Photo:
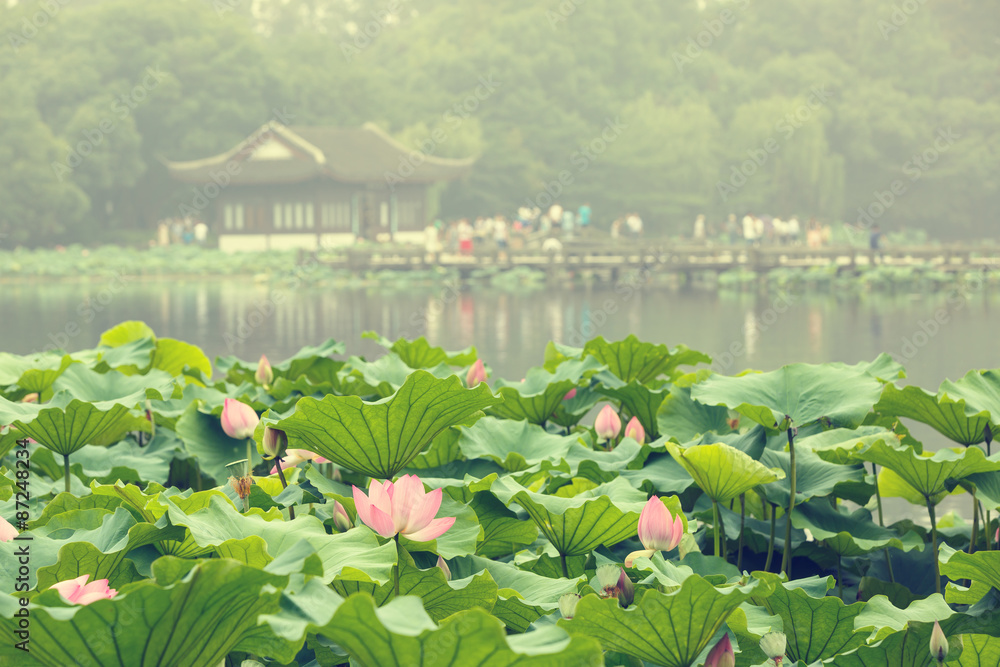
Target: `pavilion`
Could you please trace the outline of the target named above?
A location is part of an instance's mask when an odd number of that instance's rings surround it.
[[[213,157],[183,162],[164,161],[173,180],[194,185],[207,204],[204,218],[213,217],[220,249],[229,252],[255,250],[332,247],[352,244],[361,237],[369,241],[421,242],[427,222],[427,194],[431,184],[459,179],[468,173],[476,158],[458,159],[439,158],[408,149],[370,122],[360,127],[287,127],[272,120],[229,151]]]

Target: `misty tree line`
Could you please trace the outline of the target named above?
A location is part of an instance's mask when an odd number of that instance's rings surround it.
[[[435,190],[435,212],[443,217],[512,212],[519,206],[555,200],[572,207],[589,200],[598,226],[627,211],[639,211],[651,233],[687,233],[698,212],[715,221],[749,212],[851,223],[867,219],[888,229],[925,228],[941,238],[990,235],[1000,199],[1000,13],[971,0],[735,0],[731,2],[660,0],[302,0],[24,0],[0,10],[0,218],[1,243],[115,238],[142,233],[192,200],[192,189],[169,184],[160,159],[196,159],[228,149],[264,123],[280,117],[293,125],[356,125],[372,120],[421,153],[449,157],[481,156],[468,179]]]

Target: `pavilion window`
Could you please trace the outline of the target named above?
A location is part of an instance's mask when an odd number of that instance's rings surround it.
[[[314,205],[311,203],[305,203],[305,227],[308,229],[314,229]]]
[[[336,201],[329,203],[324,203],[321,207],[321,226],[325,229],[340,232],[349,232],[351,229],[351,216],[352,214],[350,201]]]
[[[244,206],[241,204],[237,204],[233,206],[234,212],[234,226],[236,230],[244,230]]]
[[[302,203],[296,203],[295,206],[295,225],[296,229],[302,229],[304,225],[304,208]]]
[[[274,204],[273,211],[273,226],[275,230],[282,229],[282,208],[281,204]]]
[[[224,206],[224,230],[233,230],[233,209],[232,205],[228,204]]]
[[[284,215],[283,220],[285,229],[292,229],[294,222],[294,206],[290,203],[286,203],[284,206]]]

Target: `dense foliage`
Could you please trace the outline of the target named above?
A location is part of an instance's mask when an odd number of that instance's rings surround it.
[[[0,177],[0,232],[15,243],[61,238],[92,239],[122,227],[150,230],[153,221],[176,214],[193,192],[169,185],[159,158],[195,159],[225,151],[269,119],[304,125],[378,123],[412,145],[439,156],[482,155],[469,180],[451,185],[439,200],[443,216],[507,213],[529,201],[543,203],[552,195],[573,206],[589,199],[601,226],[628,210],[639,210],[653,232],[686,229],[698,212],[717,220],[743,211],[856,223],[863,208],[885,227],[928,227],[938,236],[985,235],[1000,203],[997,69],[1000,14],[970,0],[890,2],[809,0],[659,1],[570,0],[531,4],[512,0],[290,0],[87,0],[40,2],[23,0],[12,7],[0,6],[0,97],[0,153],[6,167]]]
[[[760,665],[784,654],[786,665],[993,665],[1000,655],[1000,555],[993,533],[1000,504],[1000,454],[989,454],[1000,419],[1000,371],[975,371],[932,392],[899,383],[905,371],[885,355],[865,364],[788,365],[774,372],[723,376],[696,368],[711,359],[686,347],[594,338],[581,349],[549,344],[543,362],[519,381],[493,379],[474,348],[451,352],[417,341],[369,337],[388,349],[378,360],[344,356],[344,345],[330,340],[276,364],[207,357],[195,345],[157,336],[141,322],[126,322],[103,333],[97,347],[70,354],[0,355],[0,452],[0,580],[11,596],[0,597],[0,659],[17,665],[177,665],[214,667],[247,659],[275,665],[640,665],[715,665],[731,649],[737,665]],[[929,522],[884,521],[881,500],[903,496],[927,512]],[[972,503],[973,523],[935,511],[946,495],[965,493]],[[931,454],[909,433],[907,422],[932,426],[950,445]],[[30,565],[20,570],[15,548],[30,550]],[[14,647],[30,638],[30,655]]]

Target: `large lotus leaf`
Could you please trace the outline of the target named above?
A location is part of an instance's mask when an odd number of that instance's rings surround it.
[[[643,453],[643,446],[631,438],[624,438],[611,452],[591,449],[593,448],[582,445],[579,440],[572,443],[563,459],[568,468],[569,475],[583,477],[599,483],[610,481],[624,470]]]
[[[682,442],[688,441],[710,432],[722,434],[732,431],[728,422],[729,410],[726,406],[706,405],[692,398],[692,382],[688,384],[692,378],[703,379],[711,373],[706,369],[697,373],[683,376],[672,385],[666,398],[660,406],[657,413],[657,428],[659,433]]]
[[[462,459],[462,452],[458,442],[463,430],[456,427],[449,427],[433,439],[429,447],[410,461],[407,467],[410,469],[423,470],[441,467]]]
[[[970,555],[960,551],[956,551],[946,544],[941,544],[939,548],[940,573],[955,581],[963,579],[970,579],[980,583],[985,583],[1000,590],[1000,551],[995,550],[987,551],[978,551]]]
[[[589,386],[584,387],[576,387],[576,393],[567,400],[564,394],[563,400],[559,403],[554,413],[550,418],[551,423],[569,429],[578,424],[583,417],[590,413],[594,406],[604,398],[593,388]]]
[[[401,470],[447,427],[460,423],[476,412],[497,403],[498,399],[484,383],[473,389],[465,389],[456,375],[441,380],[426,371],[419,370],[412,373],[393,396],[374,403],[366,403],[354,396],[341,397],[330,395],[321,400],[302,398],[292,415],[277,424],[288,435],[289,447],[313,451],[338,464],[374,477],[388,480]]]
[[[483,531],[483,535],[476,547],[476,554],[490,558],[496,558],[513,554],[520,549],[535,542],[539,533],[535,525],[519,518],[491,493],[483,491],[475,494],[470,505],[475,512]]]
[[[783,631],[787,638],[786,655],[793,660],[799,660],[807,664],[830,658],[865,644],[870,630],[855,630],[855,620],[865,608],[864,602],[847,605],[838,598],[825,595],[825,590],[818,596],[810,592],[811,584],[824,582],[827,590],[833,585],[832,577],[818,580],[814,578],[783,583],[779,575],[763,572],[755,572],[754,576],[765,582],[773,589],[773,593],[767,596],[754,595],[752,602],[771,614],[782,618]],[[751,651],[760,652],[754,642]]]
[[[913,601],[904,608],[896,607],[886,596],[874,596],[854,622],[856,627],[874,632],[868,643],[875,641],[905,628],[908,623],[916,621],[930,623],[936,620],[943,621],[952,617],[954,612],[940,595],[935,594],[926,598]],[[950,632],[951,624],[946,622],[941,627]]]
[[[17,385],[27,393],[35,392],[40,394],[43,399],[47,397],[47,392],[64,372],[74,363],[71,357],[67,355],[59,359],[53,359],[49,356],[43,357],[44,361],[41,368],[31,368],[25,371],[17,381]]]
[[[987,509],[1000,510],[1000,472],[989,472],[985,473],[975,473],[967,476],[961,481],[961,485],[971,492],[974,488],[978,498],[984,505]]]
[[[889,546],[899,549],[909,550],[923,548],[923,540],[913,532],[908,532],[901,539],[895,532],[877,525],[872,519],[871,512],[863,508],[850,512],[840,508],[834,508],[822,498],[797,505],[792,520],[793,527],[810,530],[817,540],[823,540],[826,547],[843,557],[857,557]]]
[[[17,384],[26,392],[43,392],[50,387],[55,380],[73,361],[69,356],[56,352],[45,352],[21,356],[0,351],[0,386],[4,386]]]
[[[871,645],[863,645],[851,651],[845,652],[825,662],[838,667],[884,667],[888,665],[895,667],[929,667],[937,662],[932,657],[929,648],[930,636],[933,629],[933,623],[910,622],[905,629],[888,635],[880,641]],[[949,642],[950,646],[949,659],[957,658],[960,651],[956,637],[950,637]]]
[[[110,432],[118,433],[123,422],[131,422],[132,416],[128,407],[117,401],[87,402],[73,398],[66,392],[59,392],[50,402],[42,404],[28,404],[12,403],[0,397],[0,422],[12,423],[20,432],[58,454],[69,455],[88,444],[99,443],[104,435]]]
[[[584,664],[601,664],[600,646],[594,641],[568,637],[566,633],[553,626],[522,635],[507,636],[502,623],[483,610],[475,609],[460,612],[444,620],[440,626],[433,622],[418,598],[410,596],[398,598],[379,608],[368,594],[355,595],[345,600],[332,591],[312,586],[307,591],[284,602],[280,613],[260,617],[277,635],[291,642],[301,641],[307,632],[320,634],[340,645],[358,665],[385,667],[435,667],[442,665],[505,667],[509,665],[547,667],[568,667]]]
[[[659,345],[639,341],[633,334],[621,341],[609,342],[602,337],[598,337],[587,342],[583,350],[584,356],[591,355],[601,363],[607,366],[609,371],[626,383],[635,380],[641,384],[646,384],[664,375],[671,376],[680,365],[696,365],[700,363],[711,363],[711,357],[705,354],[680,345],[672,349],[663,344]]]
[[[796,505],[810,498],[831,495],[839,484],[861,483],[865,482],[865,472],[860,465],[841,465],[826,462],[809,449],[796,447]],[[767,449],[763,451],[759,462],[767,467],[781,469],[784,473],[784,478],[764,486],[763,491],[769,502],[780,507],[788,507],[791,490],[790,485],[790,453]]]
[[[880,495],[884,498],[902,498],[915,505],[926,506],[927,498],[902,477],[891,469],[883,467],[878,472],[878,480]],[[939,504],[949,495],[947,491],[942,491],[930,497],[931,502],[935,505]],[[965,491],[960,487],[956,487],[952,494],[961,494]]]
[[[626,470],[621,472],[620,476],[628,480],[635,486],[649,489],[658,493],[681,493],[694,484],[694,480],[684,467],[679,463],[666,451],[653,451],[646,460],[642,468],[638,470]]]
[[[975,473],[990,472],[1000,470],[1000,454],[987,458],[981,449],[972,447],[957,451],[950,449],[944,449],[929,455],[918,453],[909,447],[892,444],[880,440],[866,446],[854,455],[859,459],[872,462],[892,470],[915,489],[926,497],[932,497],[948,490],[946,484],[947,480],[959,480],[968,475]]]
[[[827,430],[816,434],[796,439],[795,443],[797,455],[797,470],[800,452],[806,449],[810,450],[826,461],[837,464],[846,464],[855,463],[854,453],[867,445],[879,440],[897,440],[896,434],[880,426],[871,425],[852,429],[840,428]]]
[[[966,407],[966,414],[971,417],[984,411],[988,411],[994,427],[1000,423],[1000,370],[986,370],[980,371],[972,370],[956,382],[944,381],[941,385],[939,391],[952,399],[965,401]]]
[[[499,464],[508,472],[515,472],[523,470],[544,460],[557,461],[566,456],[570,448],[578,439],[574,436],[561,436],[550,433],[540,426],[529,422],[486,417],[476,422],[471,428],[462,429],[458,444],[464,456],[469,459],[488,458]]]
[[[173,376],[180,376],[186,367],[200,371],[205,378],[210,378],[212,374],[212,365],[209,359],[199,347],[185,342],[169,338],[158,338],[155,344],[155,351],[152,364],[153,369],[160,369]]]
[[[601,544],[611,546],[635,534],[638,519],[647,495],[636,490],[622,478],[567,498],[530,492],[507,476],[496,481],[490,490],[505,503],[516,502],[524,509],[559,552],[568,556],[586,554]]]
[[[984,429],[990,422],[990,413],[985,410],[969,416],[965,399],[955,400],[944,393],[932,394],[919,387],[910,385],[900,389],[889,383],[875,407],[878,412],[911,419],[927,424],[946,437],[955,442],[967,445],[975,444],[984,441]]]
[[[622,609],[617,598],[602,599],[590,594],[579,601],[574,617],[570,620],[562,619],[557,623],[573,636],[590,636],[598,639],[606,650],[619,652],[662,667],[691,667],[732,611],[754,594],[764,597],[772,590],[769,584],[758,580],[744,586],[716,587],[700,576],[692,575],[685,579],[679,588],[668,594],[649,589],[628,609]]]
[[[345,371],[349,374],[347,379],[354,379],[356,384],[365,387],[371,387],[377,395],[383,398],[392,395],[403,385],[410,374],[414,370],[395,354],[389,353],[372,362],[367,361],[359,357],[351,357],[345,367]],[[424,370],[439,378],[447,378],[455,374],[453,369],[444,363]],[[352,392],[356,394],[369,393],[368,391],[357,390]]]
[[[692,387],[692,397],[704,404],[729,406],[768,429],[786,430],[790,424],[801,426],[826,418],[837,427],[857,427],[879,399],[883,386],[875,377],[856,369],[826,365],[792,364],[768,373],[753,373],[736,377],[715,375]]]
[[[868,362],[862,362],[852,365],[844,364],[840,362],[833,362],[829,364],[830,366],[841,367],[864,372],[875,377],[884,383],[907,377],[905,369],[901,364],[894,360],[892,356],[883,352],[875,360]]]
[[[554,611],[558,606],[558,600],[564,593],[575,592],[583,577],[567,579],[542,576],[520,568],[510,563],[472,556],[452,560],[450,565],[453,576],[467,576],[483,570],[488,571],[499,588],[499,596],[492,612],[515,632],[523,632],[537,619]]]
[[[496,380],[497,393],[503,397],[503,402],[493,407],[492,413],[502,418],[518,420],[527,420],[533,423],[542,424],[552,416],[568,391],[580,383],[581,379],[592,375],[604,367],[594,357],[588,357],[583,360],[573,360],[562,363],[552,373],[538,366],[528,370],[525,379],[521,382],[508,383],[502,380]]]
[[[99,373],[81,364],[76,364],[68,368],[55,382],[52,389],[56,392],[65,391],[77,399],[96,402],[107,401],[117,401],[132,408],[149,398],[161,399],[171,394],[175,380],[171,374],[161,370],[152,370],[144,375],[128,375],[112,370],[105,373]]]
[[[121,369],[130,373],[141,372],[150,368],[156,347],[156,341],[152,338],[140,338],[121,345],[110,347],[100,346],[95,350],[98,354],[98,360],[93,366],[96,370],[103,372],[109,369]]]
[[[43,526],[53,517],[68,511],[88,509],[103,509],[109,514],[113,514],[114,510],[122,504],[123,500],[117,497],[93,494],[80,497],[70,493],[62,492],[45,504],[41,515],[27,523],[29,530]]]
[[[362,334],[362,338],[373,340],[381,346],[394,353],[408,366],[413,369],[428,369],[444,363],[453,366],[468,366],[474,363],[478,357],[475,347],[471,347],[455,352],[449,352],[440,347],[433,346],[423,337],[412,340],[401,338],[393,342],[373,332],[369,331]]]
[[[1000,638],[979,634],[962,634],[963,646],[962,653],[958,660],[951,660],[947,664],[953,667],[993,667],[1000,664]]]
[[[85,574],[91,575],[89,581],[108,579],[108,585],[115,589],[142,578],[131,561],[122,556],[122,552],[107,554],[88,542],[72,542],[61,547],[58,560],[55,564],[37,569],[37,584],[39,591],[48,588],[57,582],[70,580]]]
[[[659,427],[656,416],[658,411],[668,394],[668,388],[652,389],[635,380],[625,383],[620,380],[608,371],[603,371],[594,377],[602,384],[596,389],[599,393],[614,399],[620,403],[627,417],[635,416],[642,425],[649,439],[655,439],[659,437]]]
[[[168,506],[167,514],[171,524],[187,527],[194,541],[201,547],[212,546],[221,557],[235,559],[258,567],[262,567],[304,539],[314,547],[323,564],[323,581],[329,584],[345,566],[363,570],[371,579],[381,583],[387,581],[396,562],[395,545],[390,542],[380,546],[378,539],[370,529],[361,527],[330,536],[319,519],[309,515],[299,516],[293,521],[282,520],[281,515],[274,510],[266,514],[254,509],[242,515],[227,501],[218,496],[212,496],[207,507],[187,514],[171,499],[164,499]]]
[[[88,485],[92,479],[104,483],[113,483],[117,480],[127,483],[152,482],[166,483],[174,453],[171,448],[147,446],[141,448],[135,440],[129,439],[107,448],[86,446],[75,452],[71,460],[71,473]],[[51,455],[47,452],[38,452],[40,456]]]
[[[100,346],[109,347],[117,347],[141,339],[156,339],[155,332],[147,325],[144,322],[132,320],[123,322],[102,333],[99,342]]]
[[[201,473],[215,480],[217,485],[225,484],[231,472],[226,467],[230,462],[246,459],[246,442],[230,438],[223,430],[219,418],[198,411],[198,401],[191,403],[177,421],[175,430],[177,435],[183,443],[186,451],[196,458]]]
[[[781,470],[769,468],[737,449],[724,443],[691,446],[683,448],[669,441],[664,444],[671,455],[694,479],[696,483],[709,497],[719,502],[728,502],[757,486],[769,483],[782,478],[784,474]]]
[[[28,607],[31,615],[31,658],[48,667],[62,667],[79,664],[81,658],[106,667],[152,667],[158,665],[183,665],[193,667],[216,667],[244,639],[255,634],[258,615],[277,611],[282,588],[287,579],[228,560],[201,561],[186,571],[167,557],[154,564],[154,575],[171,570],[185,573],[180,580],[147,579],[127,586],[113,600],[102,599],[87,605],[43,606],[43,600],[54,605],[59,598],[54,592]],[[24,656],[21,652],[10,653],[15,640],[16,621],[3,614],[0,625],[3,646],[0,650],[0,661],[16,660],[5,664],[26,664],[11,655]]]

